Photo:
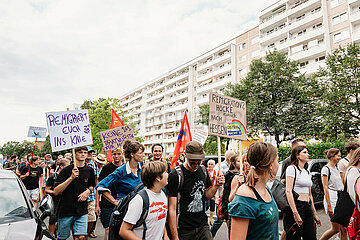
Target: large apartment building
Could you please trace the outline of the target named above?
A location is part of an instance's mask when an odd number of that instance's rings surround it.
[[[199,118],[199,106],[208,103],[209,91],[216,91],[221,93],[228,83],[236,83],[248,73],[250,64],[253,59],[265,56],[266,52],[276,49],[287,54],[291,59],[300,61],[301,73],[311,74],[318,70],[319,66],[325,66],[325,56],[338,47],[347,43],[360,41],[360,0],[280,0],[261,11],[258,26],[170,71],[138,88],[120,97],[123,110],[127,116],[133,116],[140,131],[140,135],[144,137],[146,150],[148,154],[152,145],[156,143],[164,144],[167,153],[173,153],[184,112],[188,112],[190,127],[194,129]]]

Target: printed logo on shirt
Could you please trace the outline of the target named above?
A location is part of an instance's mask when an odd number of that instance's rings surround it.
[[[149,210],[151,214],[157,214],[157,220],[162,220],[160,219],[166,218],[167,210],[168,209],[167,204],[166,206],[164,202],[154,202],[149,206]]]
[[[188,206],[188,212],[199,212],[203,211],[203,197],[205,190],[204,182],[200,180],[198,180],[194,185],[191,192],[190,196],[193,196],[193,199]]]
[[[85,178],[84,181],[86,184],[88,182],[88,178]]]

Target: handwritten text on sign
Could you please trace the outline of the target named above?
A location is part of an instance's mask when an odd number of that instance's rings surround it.
[[[50,136],[50,141],[53,152],[58,151],[69,149],[82,146],[91,145],[93,144],[90,126],[89,119],[88,110],[77,110],[75,111],[54,112],[46,113],[46,118]]]
[[[102,138],[103,145],[106,151],[111,150],[115,150],[113,149],[119,148],[124,144],[125,140],[130,139],[135,139],[134,134],[132,129],[130,125],[126,125],[120,127],[111,129],[106,131],[100,132],[101,140]]]
[[[208,131],[209,135],[246,140],[247,129],[246,128],[246,104],[244,101],[215,93],[211,91],[209,102],[209,122]]]

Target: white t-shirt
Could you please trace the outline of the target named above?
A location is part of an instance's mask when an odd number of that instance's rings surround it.
[[[328,182],[328,189],[335,191],[341,191],[343,190],[343,186],[341,178],[339,169],[330,167],[328,166],[324,166],[321,171],[321,176],[329,176],[329,170],[330,172],[330,179]],[[321,180],[323,180],[322,177]]]
[[[343,158],[339,161],[338,166],[340,173],[345,172],[347,167],[348,167],[349,161],[346,156],[345,158]]]
[[[146,234],[145,238],[151,240],[162,240],[163,236],[166,220],[168,209],[168,205],[167,198],[164,192],[156,193],[148,189],[145,189],[149,197],[149,211],[145,221],[147,227]],[[140,218],[142,211],[143,205],[143,201],[141,195],[136,195],[129,203],[128,211],[125,216],[124,219],[125,222],[135,225]],[[143,224],[137,228],[133,229],[133,232],[141,239],[143,235]]]
[[[345,178],[346,176],[345,180],[347,184],[347,191],[349,194],[353,202],[355,203],[355,184],[357,180],[360,176],[360,170],[356,167],[349,167],[346,173]]]
[[[302,169],[300,172],[299,170],[296,166],[292,165],[291,165],[287,167],[286,172],[286,177],[289,176],[293,178],[295,178],[295,170],[296,172],[296,178],[294,181],[294,191],[299,194],[302,193],[309,193],[309,189],[310,189],[312,185],[312,181],[310,175],[306,169]]]

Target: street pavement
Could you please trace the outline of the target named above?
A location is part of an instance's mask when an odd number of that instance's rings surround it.
[[[321,235],[331,226],[329,218],[325,213],[324,209],[320,206],[317,209],[318,215],[321,221],[322,225],[322,226],[317,229],[317,239],[320,239]],[[222,224],[222,225],[214,239],[215,240],[224,240],[228,239],[228,236],[226,224]],[[95,231],[97,236],[97,238],[93,238],[94,239],[104,239],[104,230],[101,224],[100,220],[98,220]],[[283,228],[282,219],[280,219],[279,222],[279,231],[281,232]],[[334,237],[330,239],[335,239],[335,237]],[[93,239],[92,238],[88,238],[91,239]]]

